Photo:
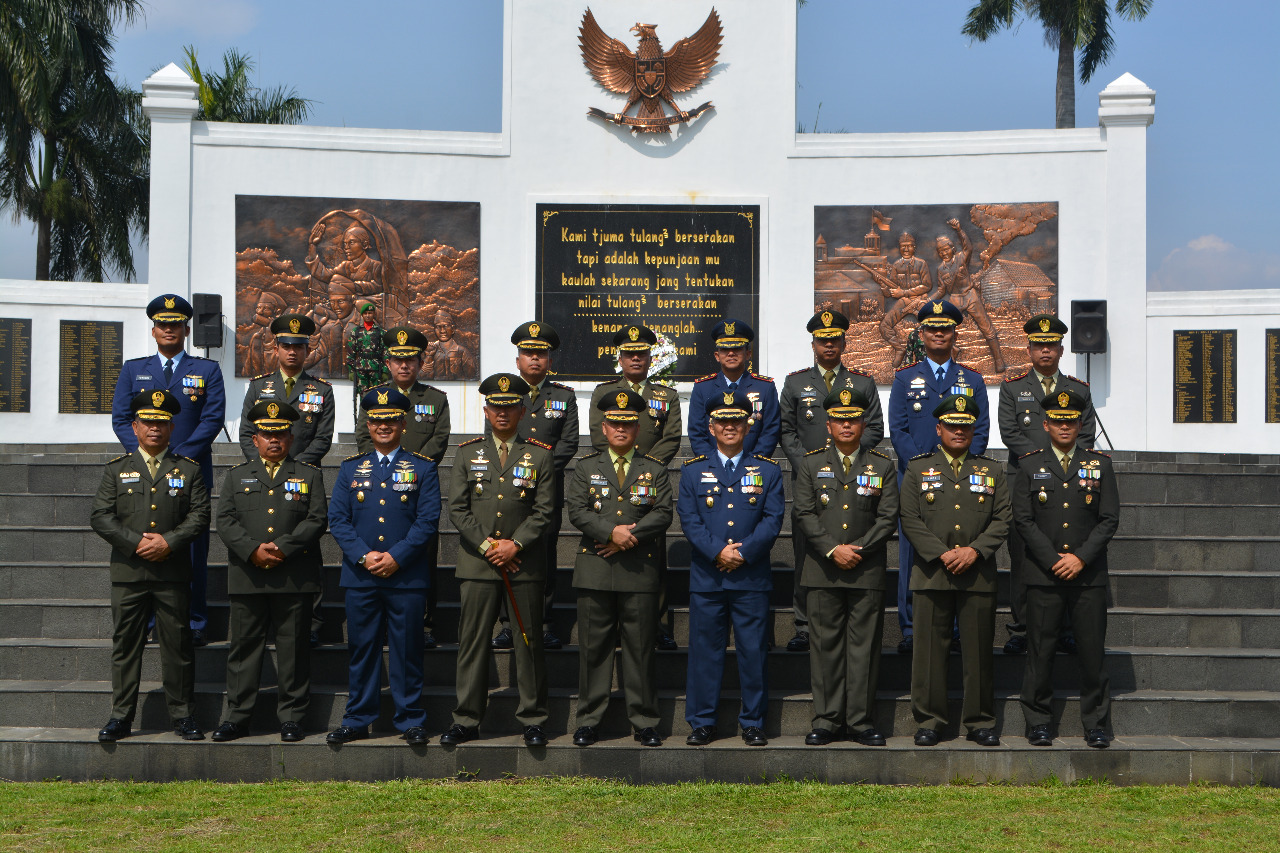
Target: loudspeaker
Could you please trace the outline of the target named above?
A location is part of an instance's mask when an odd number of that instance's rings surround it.
[[[1099,354],[1107,352],[1107,300],[1071,300],[1071,349],[1073,353]]]
[[[220,294],[212,294],[194,293],[192,297],[192,306],[194,310],[192,341],[196,348],[221,348],[223,344],[222,300]]]

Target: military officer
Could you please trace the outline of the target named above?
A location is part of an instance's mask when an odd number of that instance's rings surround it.
[[[249,383],[242,406],[239,434],[239,441],[246,460],[251,462],[261,458],[254,439],[260,433],[248,414],[257,402],[272,399],[289,404],[298,416],[293,422],[290,457],[311,465],[319,465],[331,446],[333,438],[335,409],[333,388],[327,381],[310,375],[303,366],[310,351],[310,337],[315,334],[316,326],[311,318],[297,314],[286,313],[279,316],[269,326],[274,337],[278,369],[255,377]]]
[[[164,294],[153,299],[147,306],[148,317],[153,321],[152,334],[157,346],[156,355],[127,360],[121,368],[113,396],[112,413],[113,428],[126,452],[132,453],[138,445],[132,426],[131,402],[140,391],[165,390],[181,400],[181,410],[173,417],[170,443],[175,454],[192,458],[200,465],[203,483],[213,483],[211,446],[224,425],[225,392],[222,374],[217,362],[186,353],[185,342],[190,333],[189,322],[194,312],[189,302],[177,294]],[[207,528],[190,543],[191,578],[190,623],[193,644],[200,647],[207,643],[207,562],[209,535]]]
[[[612,687],[615,645],[621,647],[621,677],[627,712],[636,740],[647,746],[659,746],[655,640],[657,633],[661,554],[665,532],[673,520],[673,496],[667,472],[661,460],[640,453],[636,444],[640,430],[649,427],[645,413],[651,408],[645,399],[632,390],[620,389],[596,402],[609,449],[580,459],[565,491],[569,521],[582,532],[572,581],[577,593],[580,668],[574,744],[584,747],[595,743]]]
[[[553,448],[555,501],[548,527],[539,544],[545,551],[545,561],[543,619],[543,649],[559,649],[563,646],[552,626],[554,592],[557,579],[557,544],[562,522],[561,508],[564,502],[565,468],[577,453],[579,442],[578,410],[575,390],[570,387],[547,379],[552,363],[551,354],[561,345],[558,333],[547,324],[532,321],[523,324],[512,333],[511,340],[517,347],[516,364],[521,378],[529,387],[527,402],[518,430],[520,436],[547,444]],[[499,611],[501,625],[499,633],[492,641],[493,649],[513,648],[513,638],[505,601]],[[486,422],[486,434],[491,434],[491,425]]]
[[[1093,448],[1096,435],[1096,418],[1087,383],[1059,371],[1059,363],[1064,351],[1062,340],[1068,330],[1067,325],[1053,315],[1041,314],[1029,319],[1023,327],[1028,339],[1028,353],[1032,367],[1012,373],[999,387],[998,422],[1002,439],[1009,452],[1007,474],[1010,484],[1015,480],[1019,469],[1019,457],[1050,446],[1049,436],[1043,428],[1044,413],[1040,407],[1040,399],[1064,389],[1082,397],[1085,403],[1082,413],[1078,443],[1087,448]],[[1015,524],[1009,539],[1011,620],[1008,628],[1011,634],[1004,647],[1005,654],[1025,654],[1027,643],[1025,621],[1026,599],[1026,551]],[[1075,651],[1075,641],[1068,625],[1064,623],[1064,633],[1059,639],[1060,650],[1067,652]]]
[[[589,416],[589,426],[592,445],[599,453],[605,453],[610,447],[601,427],[604,421],[603,411],[598,408],[599,401],[622,390],[630,390],[647,400],[647,417],[641,417],[636,446],[637,452],[657,459],[666,467],[670,466],[679,450],[683,434],[680,399],[676,388],[649,380],[653,348],[657,343],[657,335],[649,328],[640,324],[633,324],[618,331],[613,340],[622,374],[618,379],[602,383],[593,391]],[[664,540],[656,545],[660,558],[657,649],[674,652],[678,647],[672,632],[666,598],[667,553]]]
[[[231,469],[225,474],[218,503],[217,530],[228,550],[228,591],[230,602],[230,642],[227,661],[227,712],[211,739],[221,742],[246,737],[259,690],[269,626],[274,626],[278,691],[277,712],[282,742],[297,742],[305,737],[301,725],[309,703],[310,677],[309,633],[313,595],[319,590],[323,568],[319,540],[327,528],[327,495],[321,469],[290,455],[300,414],[287,402],[267,398],[254,404],[244,416],[257,429],[253,439],[258,457]]]
[[[1080,713],[1088,747],[1107,748],[1111,731],[1109,681],[1104,669],[1108,579],[1107,546],[1119,525],[1119,496],[1111,459],[1085,446],[1081,440],[1089,399],[1075,390],[1065,388],[1044,397],[1039,404],[1044,413],[1041,426],[1050,439],[1050,448],[1036,450],[1020,459],[1012,490],[1012,514],[1026,548],[1025,564],[1027,631],[1029,643],[1021,700],[1031,745],[1051,746],[1052,663],[1063,616],[1070,612],[1078,643],[1080,680]]]
[[[948,722],[947,685],[948,652],[954,626],[958,621],[963,679],[962,722],[970,739],[985,747],[1000,745],[995,726],[992,670],[996,584],[996,553],[1007,535],[1011,517],[1009,490],[998,462],[972,452],[980,398],[958,393],[948,395],[931,411],[937,422],[938,447],[909,461],[901,492],[901,528],[913,546],[914,558],[910,581],[922,632],[914,646],[911,683],[912,710],[919,727],[914,738],[917,746],[935,746]]]
[[[955,361],[953,355],[958,325],[963,319],[963,312],[945,300],[930,300],[920,308],[917,315],[926,358],[896,371],[890,395],[888,416],[890,437],[897,456],[900,487],[908,461],[917,456],[931,452],[938,443],[936,420],[931,414],[939,401],[950,394],[969,395],[979,403],[970,452],[978,456],[986,451],[990,427],[984,380],[980,373]],[[899,569],[897,597],[898,618],[903,638],[898,647],[899,654],[911,654],[913,641],[912,594],[909,584],[913,562],[912,545],[899,526]]]
[[[165,389],[137,392],[129,402],[135,449],[107,463],[91,511],[91,528],[112,546],[110,568],[113,626],[112,649],[112,715],[98,735],[99,742],[112,742],[130,734],[136,707],[148,618],[154,612],[162,666],[162,680],[174,733],[189,741],[205,738],[193,715],[194,691],[194,657],[188,620],[191,577],[191,542],[210,527],[210,499],[197,461],[176,454],[170,446],[175,417],[182,408],[176,397]]]
[[[490,651],[487,640],[501,600],[511,596],[525,628],[514,648],[519,705],[516,714],[528,746],[543,746],[548,742],[543,727],[548,717],[547,684],[541,633],[535,629],[543,622],[543,578],[547,569],[545,541],[553,512],[558,512],[555,465],[550,445],[519,433],[530,386],[519,376],[500,372],[485,379],[478,388],[486,400],[484,411],[490,434],[461,444],[456,454],[449,501],[450,518],[458,530],[460,541],[457,562],[461,607],[456,685],[458,700],[450,729],[440,738],[443,745],[459,744],[478,737],[478,727],[486,709]]]
[[[884,431],[879,395],[874,379],[861,370],[846,368],[842,362],[849,321],[841,312],[825,310],[814,314],[806,326],[812,337],[811,345],[815,364],[789,374],[785,380],[780,402],[780,438],[783,449],[791,465],[793,483],[796,478],[800,461],[805,454],[826,446],[829,438],[823,402],[828,394],[838,388],[857,389],[865,402],[860,444],[867,449],[874,448],[883,437]],[[801,584],[805,551],[803,533],[793,526],[792,530],[795,572],[793,587],[793,603],[795,635],[786,645],[787,651],[802,652],[810,650],[805,591]]]
[[[721,391],[718,398],[705,398],[703,414],[715,443],[711,456],[696,456],[685,463],[681,475],[677,512],[693,553],[690,574],[690,644],[686,696],[686,719],[693,730],[685,743],[702,747],[715,739],[728,629],[732,626],[739,672],[741,707],[738,718],[743,740],[749,747],[768,744],[763,730],[768,699],[767,656],[772,582],[770,552],[781,527],[785,504],[782,477],[777,464],[764,455],[751,456],[744,450],[754,403],[741,388],[737,392]]]
[[[717,447],[709,432],[707,411],[719,404],[725,392],[734,393],[741,391],[751,404],[751,426],[747,433],[744,451],[748,456],[755,455],[771,458],[779,441],[780,419],[777,390],[773,378],[747,371],[752,355],[750,344],[754,339],[754,331],[745,322],[726,317],[712,329],[715,343],[714,357],[720,367],[719,371],[696,380],[691,393],[688,432],[691,448],[696,455],[712,456]]]
[[[409,326],[397,326],[383,333],[386,371],[392,382],[375,387],[385,388],[394,387],[409,399],[411,407],[400,446],[408,451],[425,456],[439,465],[447,448],[450,434],[450,417],[448,396],[444,391],[418,380],[423,365],[424,353],[430,344],[425,335]],[[432,580],[427,589],[424,629],[424,648],[436,648],[437,641],[433,630],[437,608],[438,537],[432,539],[427,557]],[[356,433],[357,450],[362,453],[371,452],[373,444],[365,418],[360,418]]]
[[[368,390],[361,401],[374,449],[345,459],[338,472],[329,508],[329,529],[342,550],[341,584],[345,590],[349,656],[349,697],[341,725],[327,735],[327,742],[341,744],[366,737],[379,712],[381,658],[384,636],[389,653],[389,681],[395,712],[392,723],[410,745],[426,744],[425,713],[420,702],[423,685],[423,624],[426,588],[431,581],[426,556],[431,540],[437,536],[442,505],[436,462],[399,446],[411,405],[409,399],[393,388]]]
[[[801,581],[808,594],[811,639],[810,662],[814,710],[812,731],[805,738],[808,745],[827,745],[845,733],[862,745],[883,746],[886,738],[875,729],[873,716],[882,637],[886,575],[886,543],[896,529],[899,501],[897,478],[891,459],[866,445],[863,437],[870,400],[861,389],[836,386],[823,398],[824,424],[832,442],[801,457],[793,494],[793,531],[802,531],[807,546]]]

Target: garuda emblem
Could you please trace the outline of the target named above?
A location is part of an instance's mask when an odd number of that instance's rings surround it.
[[[700,29],[692,36],[680,39],[671,50],[664,52],[656,34],[656,24],[637,23],[630,31],[640,37],[637,52],[633,54],[622,42],[605,34],[588,8],[583,17],[579,37],[584,63],[595,80],[607,90],[627,96],[627,103],[621,110],[611,113],[592,107],[587,114],[613,123],[631,127],[633,132],[667,132],[673,124],[688,122],[712,107],[710,100],[691,111],[680,110],[671,94],[686,92],[700,84],[715,65],[722,39],[722,25],[714,7]],[[625,115],[638,103],[639,108],[635,117]],[[669,115],[663,106],[664,101],[676,114]]]

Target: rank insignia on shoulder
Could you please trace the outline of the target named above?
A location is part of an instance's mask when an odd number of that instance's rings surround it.
[[[811,369],[812,368],[807,367],[794,371],[790,372],[787,376],[793,376],[798,374],[803,373]]]
[[[694,380],[695,384],[714,379],[719,373],[712,373],[699,378]]]
[[[885,454],[875,449],[871,449],[866,452],[878,456],[889,461],[890,457]]]
[[[1013,382],[1024,378],[1030,374],[1030,368],[1018,371],[1005,377],[1004,382]]]
[[[828,448],[824,447],[821,447],[814,450],[807,452],[805,456],[813,455],[823,453]]]
[[[1072,376],[1066,374],[1062,374],[1065,378],[1081,384],[1087,387],[1089,384],[1088,382],[1082,379]]]
[[[484,436],[478,436],[468,440],[459,444],[459,447],[467,446],[484,440]]]
[[[535,439],[525,439],[526,442],[545,449],[549,451],[553,449],[551,446],[539,440]]]
[[[704,455],[699,455],[686,460],[683,465],[688,465],[697,462],[705,460],[707,457]]]
[[[775,380],[771,377],[752,372],[750,375],[755,378],[762,381],[771,383]]]
[[[778,464],[776,461],[769,457],[757,454],[754,454],[754,458],[759,460],[764,461],[776,466]]]

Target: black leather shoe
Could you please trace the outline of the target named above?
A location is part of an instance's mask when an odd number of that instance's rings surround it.
[[[1109,745],[1109,739],[1104,729],[1095,729],[1089,730],[1085,737],[1086,743],[1088,747],[1097,748],[1107,748]]]
[[[940,737],[937,731],[922,728],[917,730],[914,736],[914,742],[916,746],[928,747],[935,746],[939,743]]]
[[[440,745],[458,745],[478,738],[478,727],[473,727],[465,726],[458,724],[454,724],[440,736]]]
[[[858,743],[865,746],[886,746],[886,738],[874,728],[870,728],[854,735],[853,740]]]
[[[671,635],[664,632],[665,633],[661,633],[656,643],[656,649],[660,651],[675,651],[679,648],[677,643]]]
[[[1028,743],[1033,746],[1045,747],[1052,746],[1052,738],[1050,726],[1046,725],[1039,725],[1032,728],[1027,737]]]
[[[1026,654],[1028,646],[1025,635],[1019,634],[1012,634],[1003,646],[1003,653],[1006,655],[1021,655]]]
[[[156,642],[154,629],[150,629],[146,634],[144,640],[144,645],[152,645]]]
[[[424,649],[437,649],[438,643],[431,630],[424,630]]]
[[[424,745],[428,743],[430,739],[425,728],[421,726],[414,726],[403,733],[402,738],[410,745]]]
[[[318,632],[312,631],[309,636],[309,643],[311,648],[314,649],[320,645],[320,637]]]
[[[204,631],[200,629],[193,629],[191,633],[192,637],[192,643],[193,647],[202,647],[208,645],[208,641]]]
[[[572,739],[574,745],[583,747],[592,745],[596,743],[598,739],[596,729],[591,726],[582,726],[575,731]]]
[[[961,655],[961,642],[959,638],[953,638],[951,641],[949,650],[951,655]]]
[[[768,744],[768,741],[760,727],[750,726],[742,730],[741,735],[744,742],[747,746],[764,746]]]
[[[362,727],[358,728],[341,725],[326,736],[326,742],[332,744],[343,744],[367,738],[369,733],[367,727]]]
[[[808,631],[802,630],[797,630],[796,635],[786,644],[786,651],[791,652],[808,652],[810,648],[810,639]]]
[[[497,650],[511,649],[514,647],[512,631],[509,627],[503,627],[496,636],[491,639],[491,648]]]
[[[282,742],[298,742],[304,739],[305,735],[301,727],[297,722],[289,721],[282,724],[280,730],[280,738]]]
[[[634,739],[639,742],[642,746],[649,747],[658,747],[662,745],[662,738],[653,727],[647,727],[634,733]]]
[[[1073,633],[1065,633],[1059,637],[1056,646],[1056,652],[1068,655],[1073,655],[1077,654],[1077,644]]]
[[[692,746],[705,746],[711,743],[716,737],[715,728],[708,726],[694,728],[686,740],[686,744]]]
[[[541,727],[537,725],[524,726],[523,739],[526,746],[530,747],[545,746],[547,743],[547,739]]]
[[[836,733],[829,730],[815,728],[805,736],[805,745],[818,746],[823,746],[828,745],[836,740]]]
[[[112,718],[108,722],[98,733],[98,742],[114,742],[131,734],[131,723],[122,719]]]
[[[563,643],[552,630],[548,629],[543,632],[543,646],[544,650],[557,650],[562,649]]]
[[[175,734],[185,740],[201,740],[205,739],[205,733],[197,724],[193,717],[188,716],[184,718],[174,721],[173,728]]]
[[[897,647],[897,653],[900,655],[913,655],[913,636],[908,635],[900,641]]]
[[[228,721],[223,721],[211,735],[211,739],[216,742],[226,742],[248,736],[250,731],[247,728]]]
[[[987,747],[1000,746],[1000,741],[998,736],[992,729],[985,728],[971,731],[966,736],[967,739],[977,743],[981,746]]]

